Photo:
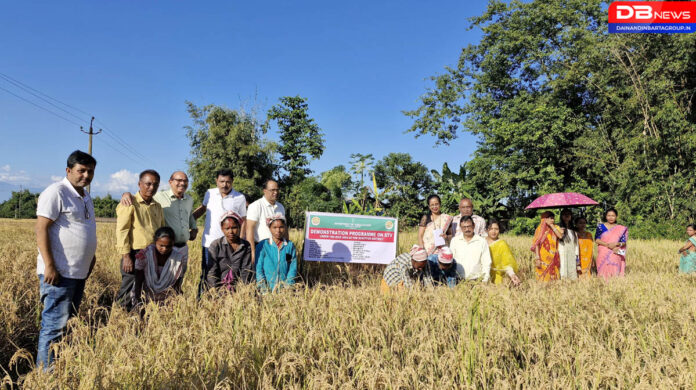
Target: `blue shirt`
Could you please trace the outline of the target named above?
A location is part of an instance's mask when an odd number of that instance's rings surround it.
[[[290,241],[284,241],[280,248],[274,243],[272,239],[267,239],[258,243],[256,247],[256,278],[258,288],[263,291],[275,290],[276,286],[285,285],[291,285],[295,283],[295,279],[297,275],[297,257],[294,244]]]

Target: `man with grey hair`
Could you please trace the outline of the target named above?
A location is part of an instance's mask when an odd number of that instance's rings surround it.
[[[473,214],[473,201],[469,198],[463,198],[459,203],[459,208],[460,214],[454,217],[451,224],[451,237],[455,237],[457,235],[462,235],[459,226],[461,219],[466,216],[471,217],[475,225],[474,230],[474,234],[484,237],[487,237],[486,222],[481,216]]]

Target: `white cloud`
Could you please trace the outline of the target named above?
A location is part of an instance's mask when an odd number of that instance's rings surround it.
[[[0,181],[12,184],[26,184],[30,179],[26,172],[22,170],[15,172],[12,170],[10,165],[7,164],[0,167]]]
[[[137,190],[138,177],[138,173],[131,172],[125,169],[123,169],[110,175],[110,179],[103,188],[106,192],[118,194],[128,191],[132,192]]]
[[[50,178],[52,182],[57,182],[62,180],[64,178],[60,176],[56,176],[52,175]]]

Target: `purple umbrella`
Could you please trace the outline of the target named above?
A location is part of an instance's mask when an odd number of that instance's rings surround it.
[[[526,209],[558,208],[567,207],[576,207],[598,205],[598,202],[580,193],[568,192],[566,193],[554,193],[541,196],[532,202]]]

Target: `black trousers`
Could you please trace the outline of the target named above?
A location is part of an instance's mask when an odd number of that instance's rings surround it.
[[[117,301],[122,307],[128,311],[130,311],[132,308],[131,292],[134,286],[135,280],[135,267],[133,267],[133,271],[129,273],[123,272],[123,258],[121,258],[120,265],[120,270],[122,278],[121,286],[120,286],[117,297]],[[135,256],[140,250],[130,250],[130,256],[134,263],[135,261]]]

